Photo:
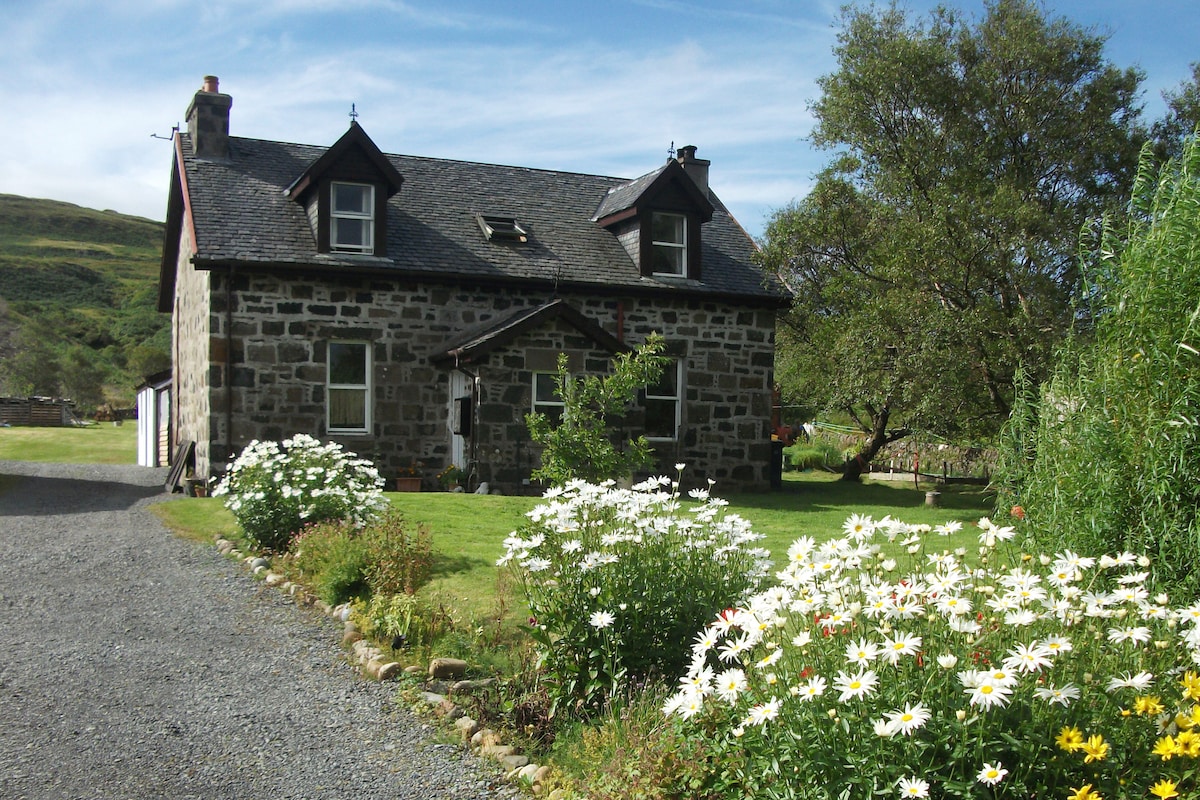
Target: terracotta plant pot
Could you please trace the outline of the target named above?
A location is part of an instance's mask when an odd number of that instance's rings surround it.
[[[400,477],[396,479],[396,491],[401,492],[421,492],[421,477]]]

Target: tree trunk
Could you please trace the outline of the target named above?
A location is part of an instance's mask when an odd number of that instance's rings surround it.
[[[887,425],[890,415],[890,407],[886,405],[877,412],[868,405],[867,410],[870,415],[871,424],[869,429],[863,426],[867,437],[857,454],[846,462],[841,480],[845,481],[860,482],[863,474],[869,471],[870,463],[879,452],[888,444],[910,434],[911,430],[907,428],[888,430]]]

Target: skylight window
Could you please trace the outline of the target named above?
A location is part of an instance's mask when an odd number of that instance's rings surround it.
[[[509,240],[523,243],[527,241],[528,235],[527,231],[512,217],[492,215],[477,214],[476,218],[486,238],[490,240]]]

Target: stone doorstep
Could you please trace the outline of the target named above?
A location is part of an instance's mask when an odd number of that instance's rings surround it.
[[[427,670],[415,665],[402,668],[398,662],[383,661],[383,652],[367,641],[349,619],[349,605],[334,607],[311,597],[299,586],[270,571],[270,561],[260,556],[247,556],[239,551],[227,540],[217,537],[216,546],[220,554],[242,561],[255,576],[265,573],[265,585],[276,587],[294,598],[298,605],[310,606],[315,605],[327,616],[341,619],[344,624],[342,645],[350,647],[363,672],[379,681],[389,681],[403,672],[412,676],[426,676],[429,683],[443,685],[448,680],[455,681],[446,690],[451,694],[468,694],[472,691],[494,685],[494,680],[471,681],[463,679],[469,665],[460,659],[442,658],[433,659]],[[424,690],[422,698],[438,716],[452,720],[455,729],[466,743],[480,755],[496,761],[504,770],[507,781],[529,786],[536,796],[541,794],[544,781],[551,771],[548,766],[533,763],[513,746],[503,744],[498,733],[490,729],[481,729],[476,721],[467,716],[446,695]],[[546,800],[567,800],[566,792],[560,788],[549,793]]]

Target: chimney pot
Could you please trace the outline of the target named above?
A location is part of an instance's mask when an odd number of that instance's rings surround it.
[[[202,91],[209,93],[219,93],[219,79],[217,76],[209,75],[204,77],[202,87]]]

